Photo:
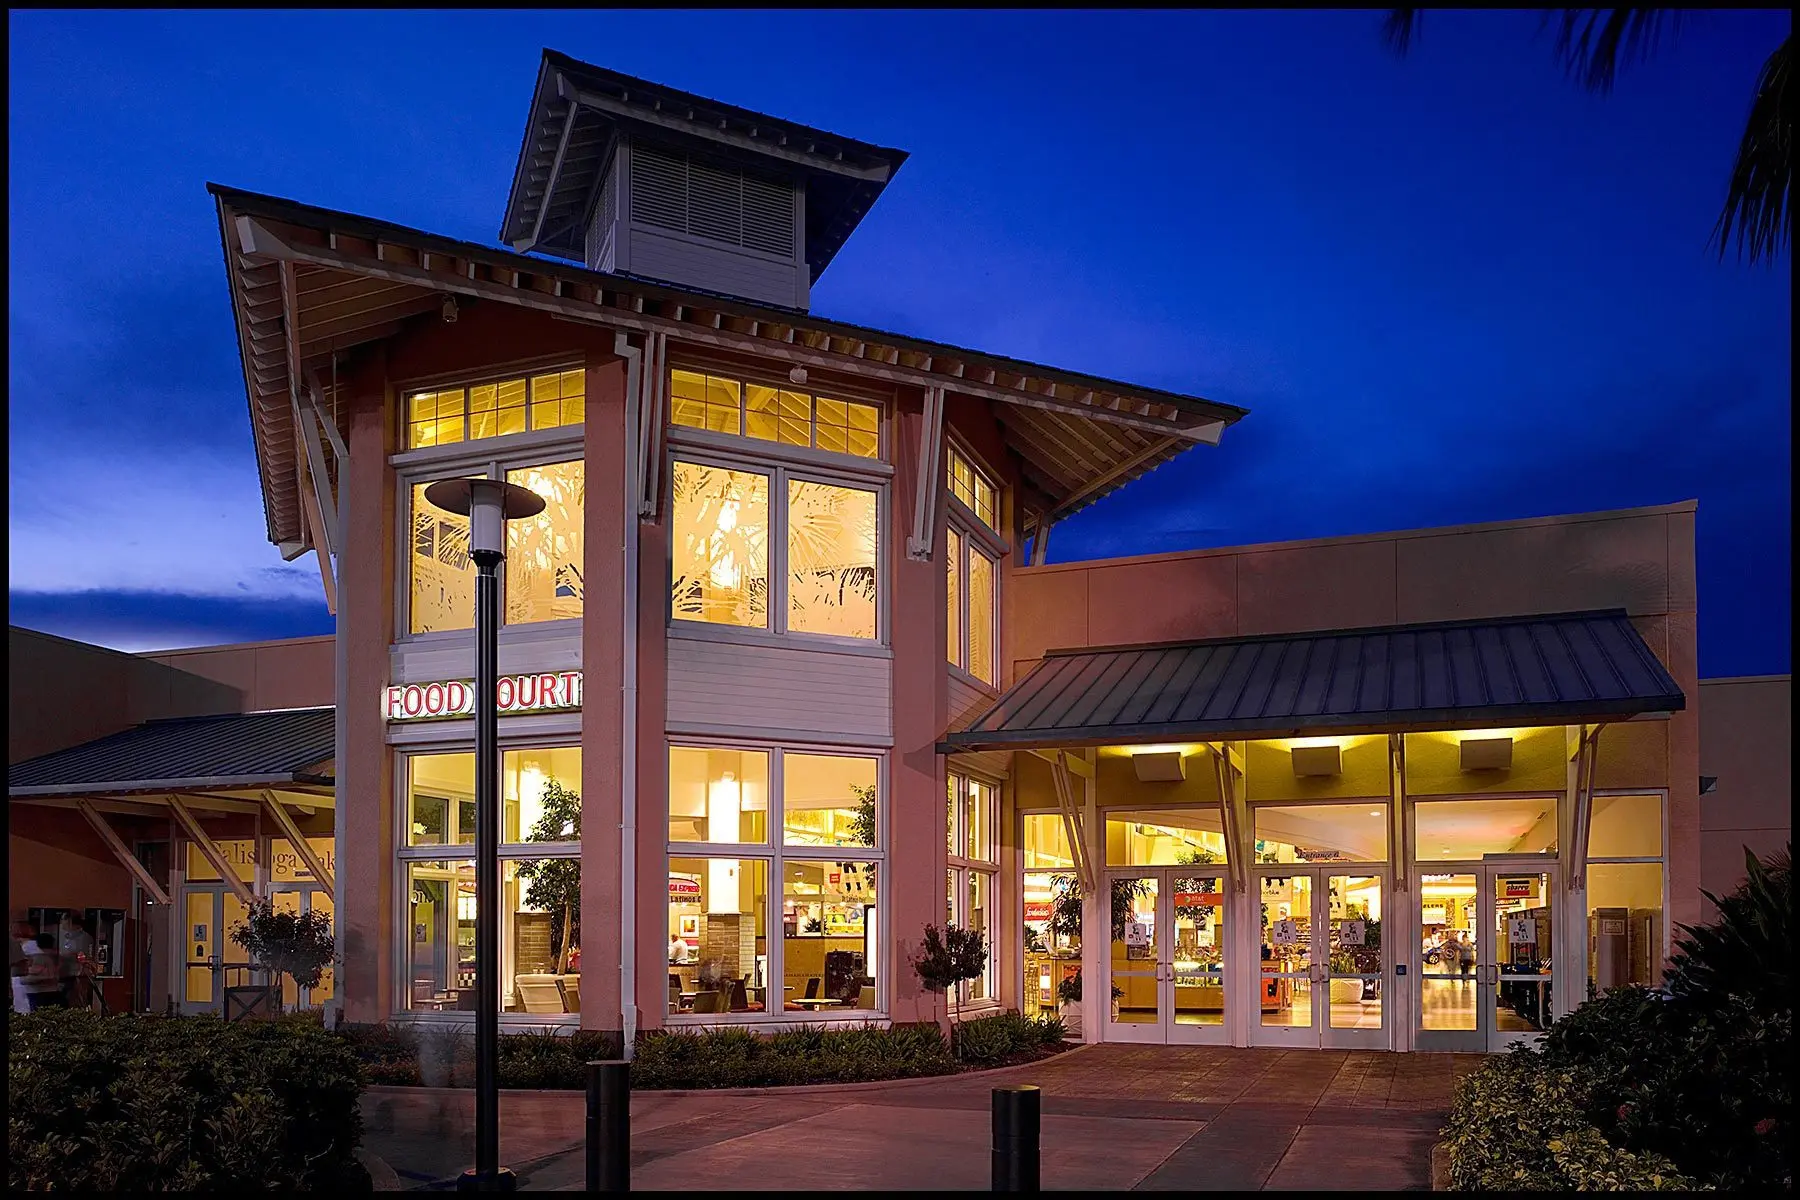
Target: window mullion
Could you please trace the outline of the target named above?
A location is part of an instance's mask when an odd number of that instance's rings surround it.
[[[788,471],[785,467],[775,466],[771,470],[771,491],[779,494],[771,496],[769,541],[770,603],[769,629],[778,636],[787,633],[787,610],[790,513],[789,504]]]

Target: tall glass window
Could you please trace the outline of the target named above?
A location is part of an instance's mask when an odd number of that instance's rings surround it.
[[[676,620],[864,640],[877,639],[880,591],[880,491],[875,487],[859,487],[800,478],[783,466],[753,472],[677,459],[672,472],[671,616]],[[784,502],[771,505],[772,494]]]
[[[879,873],[883,854],[880,761],[876,756],[768,748],[671,745],[669,755],[668,1015],[780,1020],[876,1011],[880,973]]]
[[[946,583],[948,603],[948,662],[989,686],[998,680],[997,657],[998,633],[997,561],[978,545],[975,537],[951,528],[946,538]]]
[[[1612,988],[1632,984],[1654,986],[1660,981],[1666,949],[1664,844],[1665,840],[1664,797],[1659,793],[1632,795],[1598,795],[1593,798],[1589,831],[1586,893],[1588,924],[1588,996],[1595,996]]]
[[[502,752],[502,811],[501,1008],[505,1013],[557,1014],[569,1021],[579,1012],[581,864],[580,860],[581,752],[578,746],[509,749]],[[397,1007],[415,1012],[474,1011],[474,986],[474,753],[450,752],[403,755],[405,832],[396,875],[406,880],[406,977]]]
[[[672,425],[870,459],[880,458],[880,410],[876,405],[821,396],[806,389],[753,383],[711,373],[674,368],[670,380],[670,417]]]
[[[1066,826],[1060,814],[1031,813],[1023,815],[1022,889],[1024,929],[1022,1012],[1028,1016],[1053,1015],[1059,1007],[1058,990],[1063,980],[1077,976],[1080,970],[1081,900]]]
[[[546,508],[534,517],[508,522],[502,617],[509,624],[579,618],[582,614],[585,569],[584,542],[585,466],[581,459],[507,468],[501,477],[532,490],[545,499]],[[468,519],[436,508],[424,497],[428,482],[416,482],[409,488],[408,629],[413,635],[473,628],[476,567],[468,553]]]
[[[994,917],[998,894],[997,853],[992,835],[998,807],[998,790],[994,785],[979,779],[952,773],[948,776],[949,830],[949,864],[947,920],[963,928],[983,932],[988,951],[988,967],[980,978],[959,984],[959,1003],[993,999],[996,954]]]

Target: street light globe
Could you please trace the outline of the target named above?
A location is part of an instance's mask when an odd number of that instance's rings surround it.
[[[536,515],[546,507],[543,498],[527,488],[500,480],[476,478],[459,478],[434,482],[425,489],[425,499],[436,508],[470,518],[470,551],[498,554],[503,553],[505,521]]]

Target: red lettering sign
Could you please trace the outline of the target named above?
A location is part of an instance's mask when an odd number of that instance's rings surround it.
[[[473,715],[475,691],[470,681],[451,680],[391,686],[384,689],[382,699],[383,718],[388,721],[439,719]],[[581,671],[566,672],[502,677],[496,683],[496,707],[502,715],[581,708]]]
[[[1048,901],[1026,901],[1024,907],[1024,919],[1028,922],[1035,922],[1048,921],[1052,914],[1052,903]]]

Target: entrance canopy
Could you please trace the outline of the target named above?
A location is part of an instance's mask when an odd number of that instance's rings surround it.
[[[986,711],[939,743],[943,753],[1491,727],[1527,724],[1573,724],[1679,711],[1686,705],[1681,690],[1621,609],[1051,652]]]
[[[323,707],[157,720],[96,740],[8,766],[9,802],[77,809],[123,865],[158,903],[170,903],[165,889],[126,846],[104,814],[172,819],[228,884],[246,903],[251,897],[194,814],[265,816],[320,882],[334,890],[333,878],[296,825],[290,807],[305,815],[334,808],[335,709]]]

